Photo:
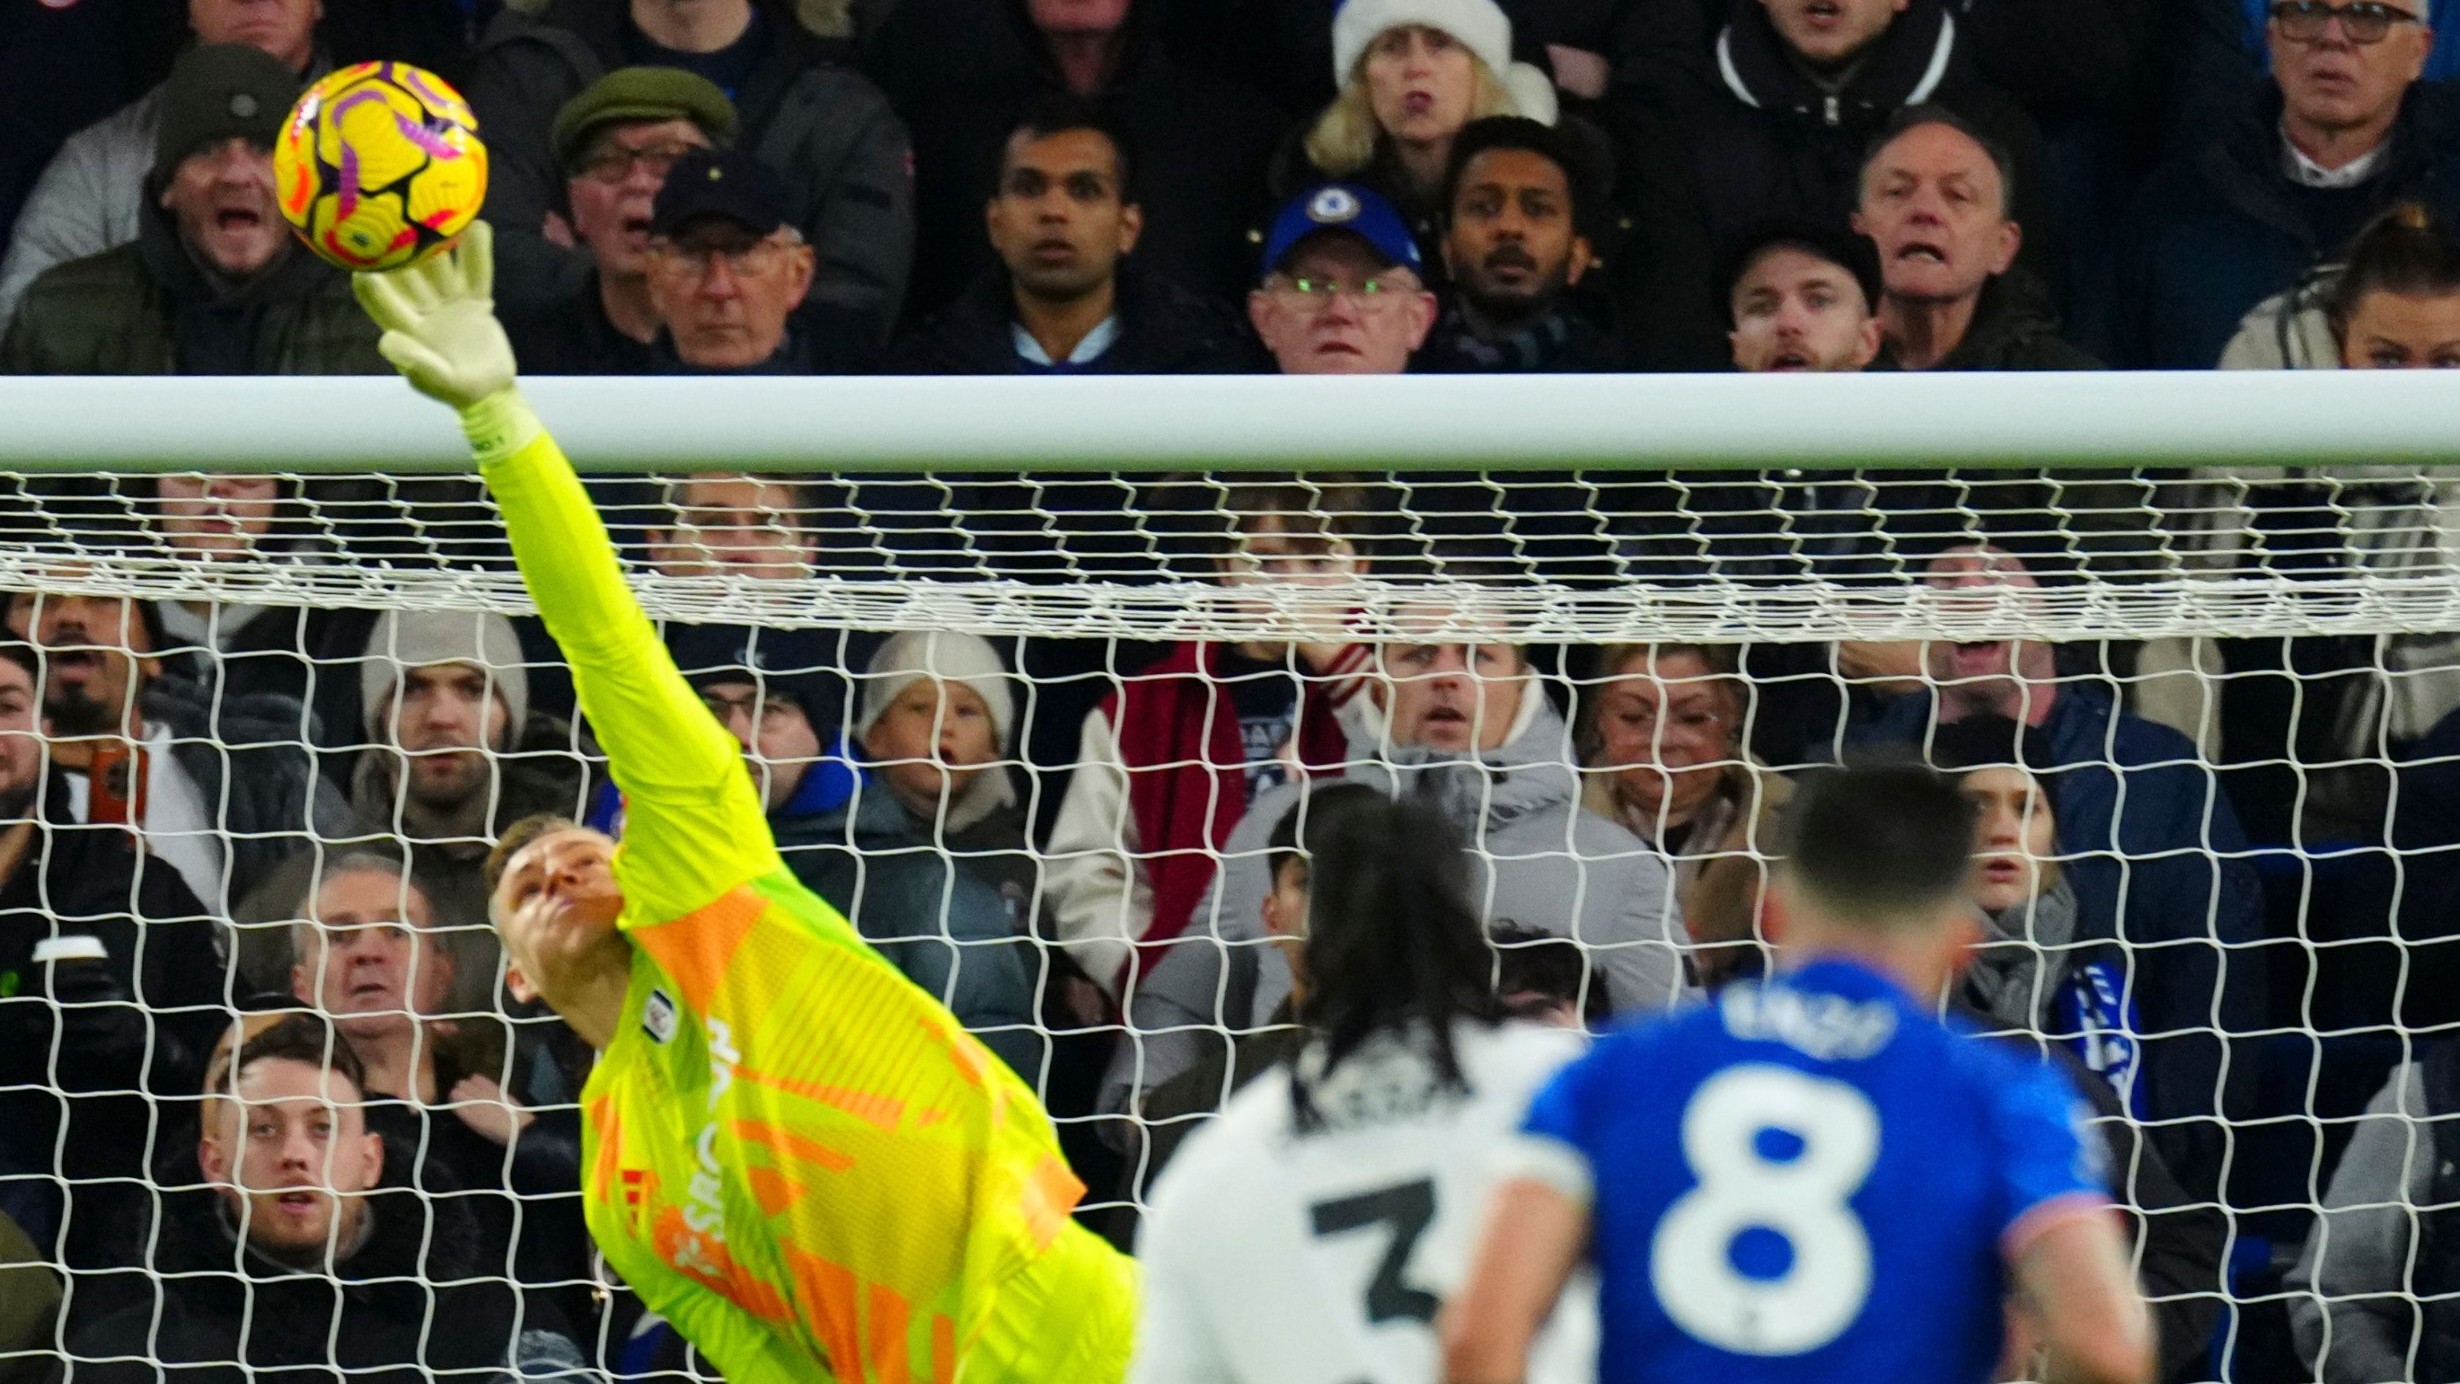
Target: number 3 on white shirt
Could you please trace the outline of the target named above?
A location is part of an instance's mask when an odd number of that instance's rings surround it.
[[[1655,1296],[1677,1326],[1700,1341],[1735,1353],[1762,1356],[1798,1355],[1829,1344],[1855,1321],[1869,1296],[1873,1256],[1867,1230],[1847,1203],[1867,1179],[1879,1150],[1878,1114],[1864,1094],[1851,1085],[1772,1064],[1730,1067],[1700,1086],[1685,1109],[1681,1129],[1683,1152],[1697,1185],[1670,1205],[1651,1243],[1650,1272]],[[1736,1238],[1756,1228],[1782,1237],[1791,1257],[1774,1276],[1756,1277],[1739,1272],[1732,1259]],[[1801,1141],[1798,1155],[1779,1161],[1762,1152],[1760,1135],[1773,1128]]]

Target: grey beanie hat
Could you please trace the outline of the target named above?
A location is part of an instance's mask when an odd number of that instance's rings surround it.
[[[908,631],[893,636],[877,650],[866,669],[856,736],[864,735],[911,684],[925,677],[966,684],[982,698],[993,722],[995,737],[1004,754],[1012,745],[1016,713],[1012,680],[994,647],[977,635],[947,631]]]
[[[506,705],[511,736],[517,739],[527,718],[529,690],[524,653],[510,620],[491,612],[428,610],[391,610],[378,619],[369,639],[361,668],[363,725],[377,744],[389,739],[378,717],[389,706],[408,671],[443,664],[467,664],[485,671]]]

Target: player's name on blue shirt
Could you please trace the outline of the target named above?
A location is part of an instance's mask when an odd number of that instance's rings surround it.
[[[1605,1038],[1541,1092],[1526,1122],[1529,1170],[1590,1204],[1603,1316],[1599,1384],[1669,1381],[1973,1384],[1989,1379],[2000,1354],[2006,1254],[2043,1224],[2107,1205],[2098,1142],[2083,1135],[2084,1106],[2064,1076],[2025,1054],[1933,1017],[1890,979],[1856,964],[1824,959],[1792,972],[1730,987],[1710,1006]]]

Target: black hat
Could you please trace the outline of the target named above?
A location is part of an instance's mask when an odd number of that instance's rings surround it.
[[[244,138],[270,149],[291,107],[305,88],[300,78],[277,59],[247,44],[216,44],[197,47],[178,58],[163,89],[152,171],[156,178],[166,177],[181,161],[202,148],[233,138]]]
[[[693,222],[711,217],[732,221],[756,236],[767,236],[787,225],[784,193],[775,177],[750,154],[734,150],[695,149],[673,164],[654,202],[650,231],[654,236],[671,237]]]
[[[841,660],[833,657],[832,641],[815,630],[767,628],[737,625],[674,625],[667,627],[666,642],[675,663],[695,692],[726,683],[754,683],[764,696],[794,704],[824,737],[839,718],[842,680]]]
[[[1868,310],[1877,312],[1882,290],[1881,272],[1875,248],[1867,238],[1813,223],[1788,221],[1766,224],[1732,244],[1721,265],[1718,280],[1718,309],[1732,328],[1732,295],[1741,278],[1768,252],[1782,248],[1795,249],[1847,269],[1862,290]]]

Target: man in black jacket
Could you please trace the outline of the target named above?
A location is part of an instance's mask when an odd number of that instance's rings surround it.
[[[1454,142],[1444,203],[1448,211],[1443,253],[1452,286],[1448,303],[1414,363],[1419,371],[1443,373],[1573,373],[1618,370],[1624,366],[1622,345],[1569,295],[1592,266],[1590,220],[1598,211],[1597,183],[1586,158],[1571,138],[1551,126],[1520,117],[1490,117],[1465,126]]]
[[[153,1384],[166,1376],[197,1384],[275,1377],[296,1384],[403,1384],[437,1377],[490,1379],[581,1367],[580,1355],[555,1314],[479,1264],[471,1215],[454,1197],[420,1197],[407,1176],[409,1159],[367,1128],[357,1062],[321,1019],[289,1016],[243,1044],[225,1071],[208,1074],[196,1157],[210,1194],[174,1197],[151,1265],[159,1274],[159,1300],[133,1306],[72,1333],[67,1348],[78,1384]]]
[[[1134,269],[1132,257],[1145,221],[1135,190],[1139,171],[1125,129],[1089,102],[1056,97],[1027,114],[1005,144],[997,184],[985,210],[989,241],[1000,263],[961,298],[925,322],[892,357],[893,372],[920,374],[1102,373],[1107,374],[1232,373],[1253,367],[1254,352],[1227,311]]]

